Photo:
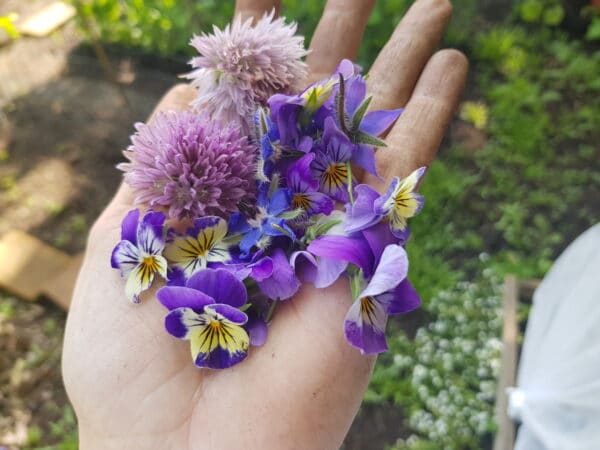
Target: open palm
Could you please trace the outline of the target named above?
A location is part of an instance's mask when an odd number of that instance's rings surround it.
[[[150,291],[142,297],[142,305],[132,305],[123,298],[123,282],[108,263],[111,251],[120,238],[120,220],[132,207],[132,193],[123,185],[91,230],[84,264],[77,284],[66,328],[63,364],[65,384],[79,421],[81,448],[122,449],[335,449],[340,445],[356,413],[371,375],[374,359],[362,355],[345,342],[342,323],[352,299],[343,280],[326,289],[316,290],[307,284],[293,300],[282,303],[269,330],[269,338],[264,346],[253,348],[246,361],[227,370],[215,371],[198,369],[190,361],[189,346],[164,332],[165,311]],[[402,175],[431,162],[455,107],[466,77],[467,64],[463,55],[451,49],[434,52],[452,11],[448,0],[417,0],[395,31],[371,69],[368,82],[374,109],[390,109],[405,106],[406,110],[387,136],[388,147],[377,150],[377,163],[383,180]],[[329,0],[312,42],[308,61],[312,81],[328,76],[343,58],[355,59],[374,0]],[[165,96],[156,110],[185,108],[195,94],[193,88],[178,85]],[[277,0],[237,0],[236,13],[257,17],[279,5]],[[373,177],[364,178],[380,190],[384,182]]]

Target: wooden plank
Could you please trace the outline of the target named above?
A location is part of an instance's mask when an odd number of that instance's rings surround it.
[[[46,36],[63,25],[68,21],[75,16],[76,11],[73,6],[62,1],[55,1],[42,9],[27,19],[17,27],[21,34],[37,37],[42,37]]]
[[[503,330],[502,370],[499,377],[496,398],[495,412],[498,424],[498,430],[494,442],[493,450],[512,450],[514,446],[515,434],[515,426],[513,421],[507,414],[508,401],[507,388],[515,386],[516,376],[518,341],[518,328],[517,307],[519,295],[519,284],[517,278],[513,276],[507,276],[504,283],[503,298],[504,325]]]

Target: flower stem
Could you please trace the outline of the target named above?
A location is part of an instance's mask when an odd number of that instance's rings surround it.
[[[354,204],[353,186],[352,179],[352,168],[351,163],[349,160],[346,164],[347,168],[347,185],[350,203]]]
[[[266,323],[270,323],[274,315],[275,310],[279,301],[274,300],[271,304],[267,313],[265,320]]]

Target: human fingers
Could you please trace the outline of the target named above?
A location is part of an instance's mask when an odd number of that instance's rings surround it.
[[[446,129],[455,111],[466,81],[468,62],[465,56],[457,50],[447,49],[439,51],[431,57],[424,70],[404,111],[386,138],[387,147],[379,148],[376,154],[377,167],[382,180],[367,174],[365,181],[375,187],[383,190],[383,184],[387,182],[394,176],[405,176],[417,168],[429,165],[434,159]]]
[[[255,20],[260,19],[264,14],[269,12],[275,8],[275,16],[279,15],[281,8],[281,0],[237,0],[236,3],[234,17],[241,16],[243,20],[251,17]]]
[[[368,89],[373,98],[370,109],[394,109],[405,105],[422,71],[441,39],[452,12],[452,6],[448,0],[417,0],[407,12],[394,31],[391,37],[379,54],[369,72]]]
[[[311,52],[306,59],[311,75],[310,82],[326,77],[334,70],[342,59],[347,58],[353,60],[357,56],[364,31],[376,0],[328,0],[321,18],[313,36],[310,46]]]

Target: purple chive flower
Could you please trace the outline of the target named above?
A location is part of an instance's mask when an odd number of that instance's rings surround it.
[[[404,180],[394,177],[386,193],[382,196],[374,189],[367,185],[359,185],[355,188],[356,196],[355,204],[346,204],[347,218],[345,225],[345,231],[351,233],[365,229],[385,218],[389,221],[391,230],[397,237],[406,240],[408,231],[407,220],[420,212],[424,203],[424,198],[415,191],[426,170],[424,166],[413,172]]]
[[[304,37],[295,35],[296,23],[286,25],[283,18],[274,19],[274,12],[270,12],[253,26],[250,18],[243,22],[239,17],[223,30],[213,27],[213,34],[196,36],[191,40],[191,45],[202,55],[192,59],[190,63],[194,69],[187,77],[198,90],[198,95],[193,104],[198,110],[208,112],[211,117],[223,123],[241,123],[244,130],[250,131],[253,113],[257,106],[266,104],[269,97],[276,93],[290,91],[307,76],[307,66],[301,59],[308,53],[304,48]]]
[[[194,226],[189,228],[184,236],[174,236],[165,249],[164,255],[175,267],[181,269],[185,278],[188,278],[198,271],[206,268],[209,263],[225,262],[231,259],[229,250],[230,244],[224,241],[227,234],[227,223],[224,219],[214,216],[208,216],[206,217],[198,218],[194,220]]]
[[[244,284],[232,274],[222,269],[206,269],[198,272],[187,281],[185,286],[165,286],[157,292],[157,299],[170,311],[165,319],[165,327],[170,334],[178,338],[190,341],[192,357],[196,366],[219,369],[231,367],[246,358],[251,340],[245,327],[248,321],[248,316],[240,310],[247,302],[247,292]]]
[[[336,126],[332,117],[325,120],[325,127],[322,138],[321,147],[316,150],[316,156],[311,166],[314,175],[319,181],[320,187],[320,191],[340,202],[347,202],[348,198],[347,185],[349,172],[348,171],[348,162],[351,160],[353,152],[356,146],[349,141],[345,134],[340,131]]]
[[[327,195],[318,191],[319,185],[319,181],[312,177],[310,166],[315,158],[315,154],[310,153],[297,160],[288,170],[286,179],[288,188],[292,191],[291,207],[294,209],[301,209],[306,216],[321,214],[329,215],[334,210],[334,201]]]
[[[384,331],[388,315],[404,313],[414,310],[420,305],[420,298],[406,277],[408,272],[408,260],[404,248],[397,243],[397,238],[391,233],[387,224],[379,223],[358,233],[347,236],[322,236],[313,241],[308,247],[308,252],[322,258],[328,258],[353,264],[361,269],[362,275],[357,275],[362,286],[366,285],[361,292],[356,292],[356,299],[346,316],[344,327],[347,340],[352,345],[360,349],[362,353],[370,354],[384,352],[387,348]]]
[[[117,167],[125,172],[124,179],[137,192],[136,203],[149,205],[154,208],[168,208],[168,215],[174,218],[195,217],[209,215],[226,216],[237,210],[237,205],[241,200],[253,197],[256,148],[248,143],[247,137],[241,135],[237,127],[230,125],[220,125],[208,120],[205,115],[197,115],[189,111],[160,113],[148,124],[136,124],[137,131],[132,138],[132,144],[125,153],[130,162],[121,164]]]
[[[229,232],[244,235],[238,247],[246,257],[255,245],[261,249],[269,247],[272,237],[285,236],[295,240],[295,235],[292,229],[287,225],[284,213],[289,210],[292,197],[291,190],[284,188],[280,188],[271,193],[269,184],[264,183],[259,186],[258,191],[256,205],[240,205],[241,212],[234,213],[231,217],[229,223]]]
[[[156,274],[166,278],[167,272],[167,262],[162,253],[164,247],[163,232],[165,217],[162,213],[149,211],[139,221],[140,211],[136,208],[127,214],[122,223],[121,240],[113,250],[111,258],[111,267],[119,269],[122,277],[127,279],[125,290],[127,298],[136,303],[140,303],[139,294],[151,286]]]

